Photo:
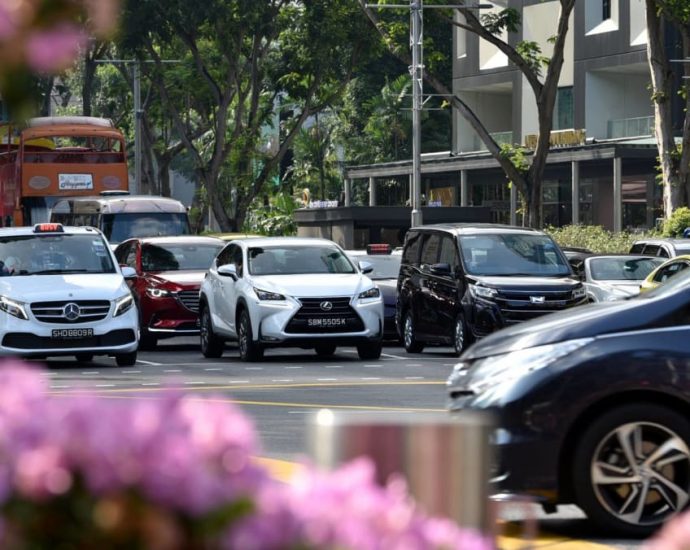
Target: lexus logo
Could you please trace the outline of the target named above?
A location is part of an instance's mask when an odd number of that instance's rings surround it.
[[[541,304],[545,303],[545,297],[543,296],[530,296],[530,302],[534,304]]]
[[[328,312],[332,310],[333,306],[332,302],[328,301],[324,301],[320,303],[320,309],[323,311]]]
[[[73,321],[77,320],[80,316],[80,310],[79,306],[75,303],[69,303],[64,306],[63,311],[63,316],[69,321]]]

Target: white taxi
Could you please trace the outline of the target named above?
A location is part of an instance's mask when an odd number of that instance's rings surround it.
[[[131,366],[136,362],[139,330],[137,311],[125,277],[135,276],[131,268],[120,269],[102,233],[92,227],[69,227],[54,223],[35,224],[35,227],[0,228],[0,356],[40,357],[73,355],[81,362],[90,361],[94,355],[114,356],[119,366]]]

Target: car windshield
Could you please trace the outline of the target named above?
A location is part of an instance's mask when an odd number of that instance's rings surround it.
[[[186,235],[191,234],[186,213],[150,212],[132,213],[104,214],[101,229],[108,240],[111,244],[119,243],[133,237],[143,238],[148,237]]]
[[[254,275],[300,274],[327,273],[356,273],[355,269],[348,257],[339,248],[326,246],[272,246],[270,247],[250,247],[248,251],[249,266],[249,272]]]
[[[144,271],[170,271],[193,270],[205,270],[209,268],[215,256],[222,247],[224,243],[214,244],[176,244],[167,243],[163,244],[143,244],[142,249],[142,267]]]
[[[86,273],[115,273],[116,270],[106,243],[100,234],[66,234],[62,235],[44,234],[0,237],[0,276],[42,275],[53,274]]]
[[[498,234],[464,235],[459,237],[465,269],[469,274],[483,276],[566,276],[571,274],[571,268],[564,258],[551,238],[545,235],[535,234]]]
[[[373,280],[385,279],[397,279],[399,274],[400,267],[402,256],[397,254],[395,255],[378,255],[356,254],[349,254],[349,257],[355,262],[367,262],[371,264],[374,271],[366,275]]]
[[[619,257],[605,257],[601,258],[593,258],[589,260],[590,273],[593,280],[598,280],[637,281],[645,279],[649,274],[653,270],[665,261],[663,258],[641,258]]]
[[[641,300],[660,297],[668,294],[672,294],[680,290],[690,287],[690,269],[679,272],[665,281],[664,283],[654,288],[647,292],[644,292],[630,299],[639,299]]]

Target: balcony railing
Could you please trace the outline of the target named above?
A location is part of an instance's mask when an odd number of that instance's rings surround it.
[[[640,136],[650,136],[654,134],[654,116],[639,117],[613,120],[608,120],[607,131],[607,138],[616,138]]]
[[[494,132],[490,134],[493,138],[499,145],[506,144],[513,144],[513,131],[504,131],[502,132]],[[475,137],[475,150],[480,151],[487,150],[485,144],[477,137]]]

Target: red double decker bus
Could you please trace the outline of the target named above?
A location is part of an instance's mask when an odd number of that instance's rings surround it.
[[[129,191],[129,186],[124,137],[110,120],[92,117],[44,117],[30,120],[22,130],[7,124],[0,128],[0,225],[28,225],[48,220],[50,208],[58,200],[67,196],[96,195],[106,191]]]

